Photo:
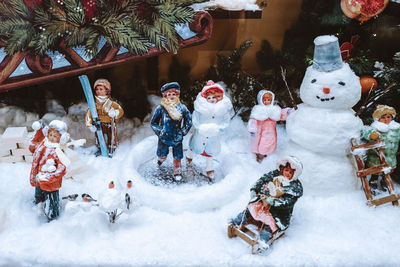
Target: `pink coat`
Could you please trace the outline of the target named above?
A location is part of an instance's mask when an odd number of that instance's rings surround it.
[[[263,106],[261,105],[257,105],[253,108],[250,119],[248,123],[248,131],[251,133],[255,133],[251,140],[251,152],[260,154],[264,155],[268,155],[275,152],[277,145],[277,141],[276,122],[280,120],[286,120],[288,113],[289,108],[282,109],[276,105]]]

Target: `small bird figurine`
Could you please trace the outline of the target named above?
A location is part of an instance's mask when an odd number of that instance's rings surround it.
[[[110,189],[114,188],[114,183],[115,182],[111,181],[108,186],[109,190]]]
[[[127,183],[127,187],[128,189],[132,188],[132,184],[133,185],[131,180],[128,180]]]
[[[83,195],[82,193],[82,199],[86,202],[94,202],[98,201],[94,199],[88,194],[84,193]]]
[[[126,208],[129,210],[131,203],[131,199],[129,194],[127,192],[125,196]]]
[[[69,195],[61,198],[66,200],[75,201],[77,199],[78,195],[79,194],[73,194]]]

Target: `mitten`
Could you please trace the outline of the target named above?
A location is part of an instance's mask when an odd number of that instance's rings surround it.
[[[375,140],[379,139],[380,136],[379,135],[377,132],[373,131],[369,136],[369,137],[371,140]]]
[[[97,128],[93,125],[92,124],[89,128],[90,131],[92,132],[96,132]]]
[[[108,112],[108,116],[112,118],[116,117],[117,116],[119,112],[117,111],[113,108],[111,108]]]

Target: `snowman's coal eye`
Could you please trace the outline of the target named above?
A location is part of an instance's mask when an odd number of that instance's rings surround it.
[[[312,79],[311,82],[311,83],[315,83],[316,81],[316,79]]]
[[[345,83],[341,81],[337,84],[344,86],[345,86]]]

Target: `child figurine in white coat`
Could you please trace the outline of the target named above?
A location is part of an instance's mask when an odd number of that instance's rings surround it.
[[[192,116],[192,120],[195,131],[191,138],[189,143],[190,149],[187,153],[186,156],[188,167],[191,163],[195,153],[206,157],[206,174],[212,181],[214,178],[214,166],[212,158],[220,152],[221,148],[221,144],[220,137],[224,130],[229,126],[232,113],[232,104],[229,98],[225,94],[224,89],[218,84],[210,80],[206,84],[198,95],[194,103],[194,111]]]
[[[273,92],[266,90],[261,90],[258,94],[257,98],[258,104],[253,107],[247,127],[252,137],[251,144],[251,152],[255,153],[257,162],[261,163],[266,156],[275,152],[277,145],[277,141],[276,122],[280,120],[286,120],[286,119],[291,108],[281,109],[278,105],[274,104],[274,100],[275,96]]]

